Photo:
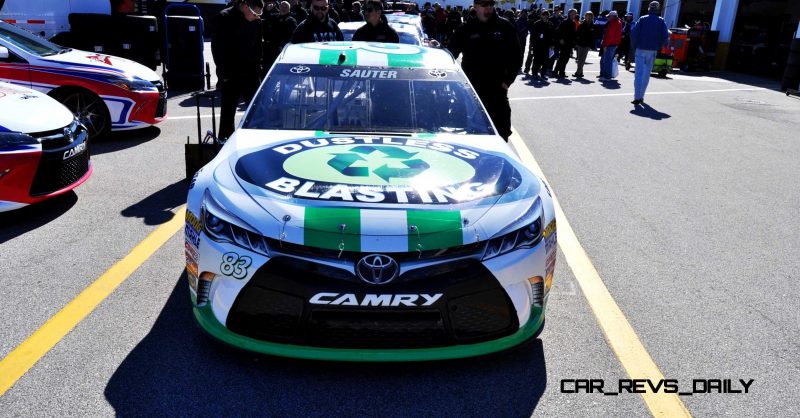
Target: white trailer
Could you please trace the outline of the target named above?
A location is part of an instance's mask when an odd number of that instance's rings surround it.
[[[109,0],[0,0],[0,19],[7,22],[41,35],[46,38],[50,38],[59,33],[70,31],[68,17],[70,13],[93,13],[111,15],[111,5]]]

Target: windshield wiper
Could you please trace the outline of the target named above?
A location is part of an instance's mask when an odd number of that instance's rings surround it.
[[[72,48],[64,48],[60,50],[57,54],[61,54],[69,52],[73,50]]]

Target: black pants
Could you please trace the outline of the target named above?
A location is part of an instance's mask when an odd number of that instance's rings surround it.
[[[560,74],[561,73],[565,73],[565,69],[568,62],[570,58],[572,50],[572,47],[561,47],[559,51],[558,59],[555,68],[555,72]]]
[[[245,76],[236,76],[226,80],[218,82],[217,86],[221,91],[221,99],[219,137],[221,139],[227,139],[234,131],[235,113],[242,97],[247,105],[249,104],[256,92],[260,83],[258,73]]]
[[[511,134],[511,120],[510,122],[511,111],[506,90],[499,86],[495,88],[486,88],[476,89],[479,97],[486,108],[489,115],[497,130],[497,133],[507,141]]]
[[[526,71],[530,67],[531,74],[541,73],[542,76],[546,75],[548,68],[549,52],[549,48],[535,48],[531,51],[533,56],[532,63],[531,67],[531,55],[530,53],[526,62]]]

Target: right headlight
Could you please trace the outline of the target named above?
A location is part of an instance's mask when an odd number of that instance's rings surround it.
[[[485,260],[505,254],[518,249],[535,247],[541,240],[543,233],[543,211],[540,199],[537,198],[527,212],[513,222],[496,236],[487,242],[486,248],[482,259]]]
[[[201,216],[202,226],[204,231],[208,237],[217,242],[230,243],[251,251],[267,255],[269,255],[268,246],[265,238],[259,234],[248,229],[238,226],[237,224],[246,224],[226,210],[206,191],[204,195],[203,204],[201,210]]]

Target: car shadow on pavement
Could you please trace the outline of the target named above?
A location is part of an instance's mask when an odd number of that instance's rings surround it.
[[[325,362],[286,359],[249,353],[229,348],[211,341],[195,323],[191,310],[186,277],[184,272],[149,333],[128,355],[107,383],[104,394],[118,416],[374,416],[388,417],[431,416],[483,417],[488,416],[515,417],[530,416],[546,387],[546,370],[541,340],[535,340],[520,349],[484,357],[452,361],[384,364]]]
[[[63,194],[45,201],[7,212],[0,213],[0,244],[36,229],[56,219],[65,213],[77,203],[78,197],[74,190]]]
[[[635,105],[633,110],[630,111],[630,113],[637,116],[649,118],[655,120],[660,120],[667,119],[671,117],[671,115],[656,110],[646,103],[642,103],[641,105]]]
[[[142,218],[146,225],[159,225],[168,221],[174,216],[173,209],[186,202],[186,198],[188,189],[188,184],[186,180],[182,179],[154,193],[142,200],[122,210],[121,215],[128,217]]]
[[[150,126],[145,128],[126,131],[112,132],[106,134],[100,138],[92,141],[91,146],[91,155],[97,155],[119,151],[141,145],[158,137],[161,133],[160,127]]]

